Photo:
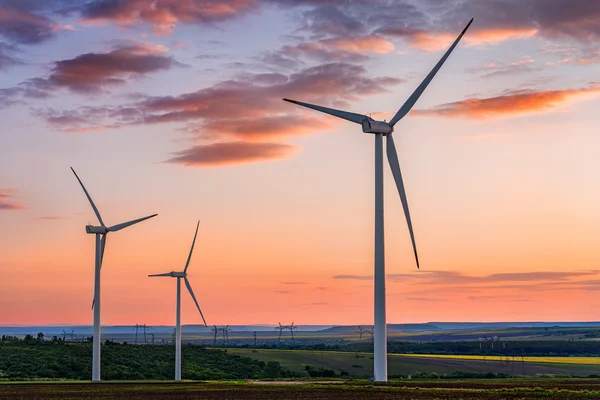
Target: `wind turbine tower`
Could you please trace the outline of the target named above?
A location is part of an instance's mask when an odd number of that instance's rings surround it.
[[[101,270],[108,232],[115,232],[148,219],[156,216],[156,214],[119,224],[107,227],[104,223],[98,210],[87,190],[72,167],[71,168],[86,196],[100,224],[99,226],[86,225],[86,233],[95,235],[95,271],[94,298],[92,304],[94,312],[93,339],[93,348],[92,381],[101,381],[101,330],[100,315],[101,305],[100,301],[101,287]]]
[[[406,101],[389,122],[385,121],[377,121],[366,115],[343,111],[311,104],[288,99],[282,100],[328,114],[361,125],[364,133],[374,134],[375,138],[375,208],[374,259],[374,381],[387,381],[387,343],[385,275],[384,226],[383,173],[383,137],[386,136],[386,149],[387,157],[397,188],[402,204],[407,223],[417,267],[419,267],[416,245],[408,204],[397,153],[392,134],[396,123],[407,115],[461,39],[474,19],[471,19],[462,32],[423,81]]]
[[[175,332],[176,350],[175,373],[175,381],[181,381],[181,322],[180,317],[181,311],[181,280],[182,278],[201,316],[205,326],[207,325],[191,286],[187,277],[187,271],[192,255],[198,231],[199,221],[198,222],[194,237],[184,270],[181,272],[172,271],[167,273],[150,275],[148,277],[170,277],[177,278],[176,312],[176,325]]]

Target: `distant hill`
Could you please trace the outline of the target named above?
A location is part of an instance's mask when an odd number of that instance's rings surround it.
[[[430,323],[423,323],[421,324],[388,324],[388,331],[410,331],[414,332],[419,331],[433,331],[441,329],[434,324]],[[358,331],[358,325],[352,325],[348,326],[336,326],[326,329],[320,330],[319,333],[330,334],[354,334],[357,329]],[[373,327],[371,326],[363,325],[364,329]]]
[[[558,327],[570,328],[577,327],[600,327],[600,322],[594,322],[440,322],[393,324],[388,324],[388,332],[410,332],[478,330],[485,330],[519,328],[535,328]],[[32,325],[28,326],[0,325],[0,335],[6,335],[23,336],[27,334],[35,335],[39,332],[43,332],[47,337],[63,335],[63,330],[68,333],[72,331],[80,337],[92,335],[92,325]],[[327,325],[297,325],[297,332],[317,332],[325,334],[354,334],[359,325],[341,325],[337,326]],[[275,332],[276,325],[256,324],[258,325],[229,325],[232,332]],[[113,335],[135,335],[135,326],[102,326],[103,337],[109,337]],[[193,325],[183,325],[182,329],[184,334],[210,334],[213,326]],[[167,336],[173,333],[173,326],[158,325],[154,326],[148,325],[147,330],[159,336]],[[366,329],[373,325],[361,325]]]

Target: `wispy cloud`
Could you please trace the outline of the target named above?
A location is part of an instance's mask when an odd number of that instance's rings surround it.
[[[87,3],[81,8],[82,21],[89,24],[108,23],[113,23],[123,26],[133,26],[143,24],[149,25],[155,34],[163,36],[171,35],[178,24],[201,24],[208,25],[237,18],[253,10],[258,4],[259,0],[205,0],[201,1],[189,0],[95,0]]]
[[[539,71],[540,67],[533,67],[535,60],[530,57],[524,57],[517,61],[505,63],[499,62],[490,62],[483,65],[465,69],[466,73],[479,75],[477,79],[487,79],[502,76],[507,76],[532,72]]]
[[[407,297],[406,300],[410,301],[429,302],[441,302],[447,300],[445,299],[435,298],[417,297]]]
[[[391,281],[413,281],[420,282],[424,284],[445,284],[450,285],[473,284],[491,284],[507,282],[539,282],[544,281],[563,282],[568,281],[574,278],[580,278],[600,274],[600,271],[591,270],[593,271],[570,271],[566,272],[554,271],[543,271],[512,273],[500,273],[480,276],[468,275],[463,273],[450,271],[421,271],[409,274],[389,274],[385,277]],[[373,280],[372,275],[335,275],[332,279],[355,280]]]
[[[23,204],[19,202],[16,198],[19,190],[15,188],[0,188],[0,210],[21,210],[27,208]]]
[[[282,139],[334,128],[331,119],[307,112],[282,101],[283,97],[293,97],[326,105],[347,106],[349,101],[359,100],[358,93],[362,96],[386,92],[390,86],[400,83],[400,79],[392,77],[368,77],[363,67],[346,63],[329,63],[306,68],[288,75],[277,73],[244,74],[236,79],[227,80],[197,91],[174,96],[162,96],[144,97],[132,104],[120,106],[84,107],[75,110],[57,111],[53,109],[37,110],[36,114],[53,126],[65,132],[78,132],[106,128],[115,129],[122,126],[168,123],[182,123],[194,142],[193,146],[175,153],[166,161],[187,166],[205,166],[230,165],[291,157],[299,148],[295,146],[276,142]]]
[[[167,160],[168,163],[175,163],[193,167],[219,166],[243,164],[264,161],[284,159],[289,157],[298,150],[298,147],[286,144],[266,143],[236,142],[227,142],[225,143],[215,143],[203,145],[198,145],[191,148],[174,153],[173,157]]]

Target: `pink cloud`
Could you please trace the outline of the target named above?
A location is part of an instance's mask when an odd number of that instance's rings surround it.
[[[289,157],[295,153],[298,149],[297,147],[285,144],[265,143],[233,142],[227,142],[225,143],[217,143],[202,145],[198,145],[191,148],[174,153],[173,157],[166,161],[170,163],[176,163],[191,167],[204,167],[234,165],[284,159]]]
[[[0,188],[0,210],[19,210],[27,208],[15,199],[16,194],[18,193],[18,189],[14,188]]]
[[[229,20],[244,15],[255,8],[259,4],[258,0],[205,0],[201,1],[193,0],[98,0],[87,3],[82,9],[82,22],[87,23],[103,23],[110,22],[124,26],[132,26],[142,24],[149,24],[155,34],[163,36],[171,35],[178,23],[193,24],[209,24]]]

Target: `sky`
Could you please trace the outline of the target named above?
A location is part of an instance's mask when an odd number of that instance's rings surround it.
[[[294,0],[0,0],[0,324],[91,324],[94,265],[94,236],[85,234],[85,225],[98,223],[69,166],[78,172],[108,226],[158,212],[158,217],[109,235],[102,271],[102,324],[174,324],[176,280],[146,275],[183,269],[198,219],[201,224],[188,275],[208,324],[372,324],[373,318],[374,138],[356,125],[281,101],[283,97],[390,119],[472,17],[473,25],[410,113],[395,126],[394,136],[404,178],[421,266],[417,271],[402,208],[388,165],[384,169],[388,323],[439,321],[587,321],[600,319],[600,149],[600,2],[589,0]],[[182,323],[202,323],[189,294],[182,292]]]

